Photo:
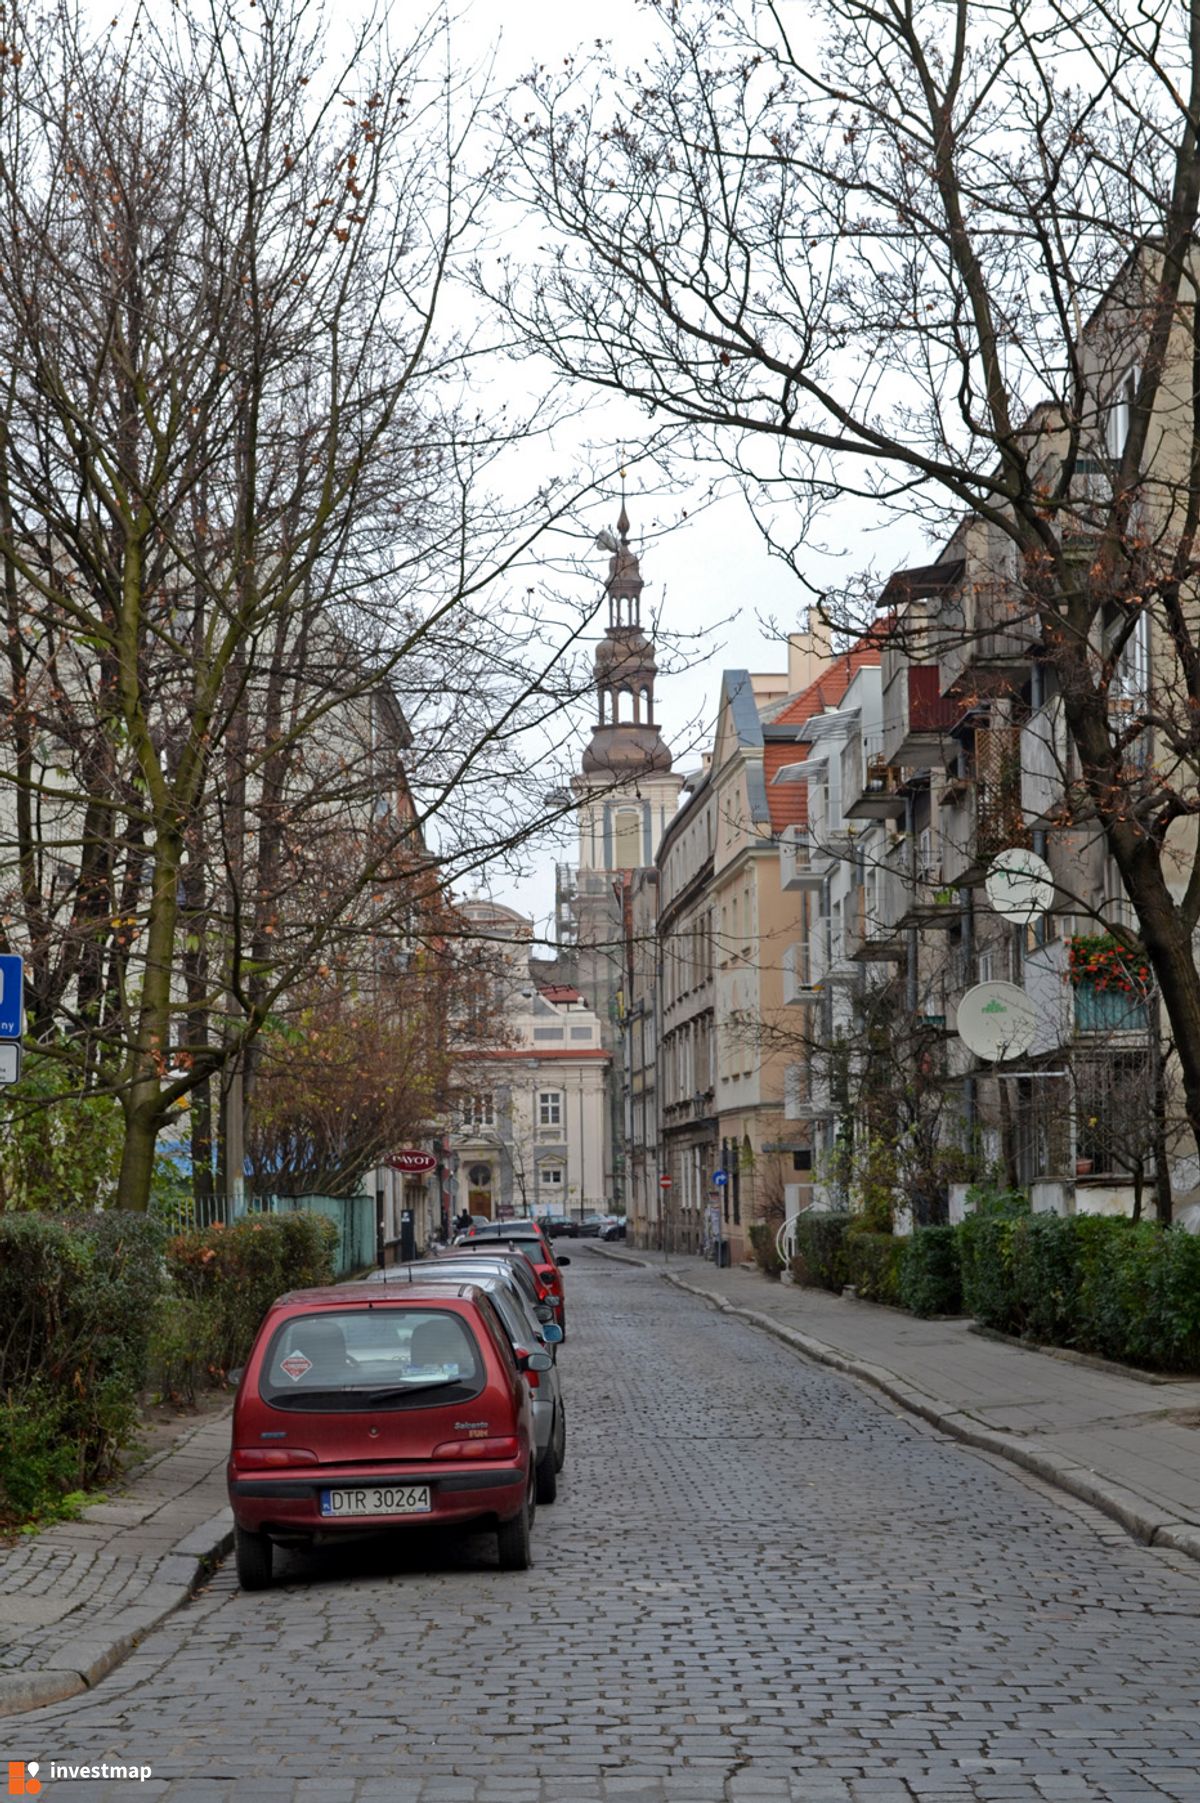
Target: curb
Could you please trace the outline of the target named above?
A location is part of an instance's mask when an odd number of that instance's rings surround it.
[[[1095,1470],[1034,1449],[997,1430],[983,1427],[958,1410],[946,1410],[888,1370],[839,1352],[830,1346],[754,1310],[745,1309],[664,1269],[657,1274],[674,1286],[766,1332],[812,1360],[871,1385],[909,1413],[914,1414],[947,1435],[975,1449],[998,1456],[1100,1511],[1145,1545],[1170,1549],[1200,1562],[1200,1526],[1151,1507],[1143,1497],[1097,1475]],[[635,1255],[604,1253],[653,1272],[657,1267]]]
[[[0,1673],[0,1718],[16,1715],[68,1699],[92,1687],[131,1654],[144,1637],[189,1600],[217,1560],[229,1550],[233,1537],[232,1513],[226,1508],[192,1529],[158,1561],[137,1602],[119,1611],[100,1633],[72,1644],[68,1663]]]

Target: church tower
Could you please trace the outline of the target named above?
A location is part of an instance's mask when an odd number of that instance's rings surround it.
[[[615,537],[606,533],[600,541],[611,553],[607,580],[608,624],[595,652],[596,725],[571,788],[577,802],[578,849],[576,866],[559,868],[557,926],[561,960],[572,970],[575,983],[600,1019],[603,1043],[610,1052],[608,1126],[605,1151],[606,1186],[615,1207],[625,1205],[624,1042],[621,1020],[627,950],[626,917],[629,888],[636,873],[652,867],[662,834],[677,808],[682,785],[656,721],[654,696],[657,668],[654,646],[641,623],[642,576],[638,557],[628,544],[630,524],[623,500]]]
[[[607,583],[608,627],[596,650],[594,665],[598,714],[595,730],[572,788],[579,800],[579,872],[621,872],[651,866],[660,836],[676,809],[682,782],[672,771],[672,757],[655,720],[654,691],[657,669],[654,646],[643,630],[640,613],[643,584],[638,558],[628,544],[629,520],[623,503],[612,548]]]

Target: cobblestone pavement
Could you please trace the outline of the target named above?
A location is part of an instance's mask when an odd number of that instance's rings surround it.
[[[282,1588],[244,1597],[228,1568],[92,1693],[6,1724],[6,1758],[62,1761],[150,1763],[151,1782],[47,1782],[44,1803],[160,1797],[183,1803],[242,1797],[268,1803],[811,1803],[1056,1803],[1200,1797],[1200,1573],[1187,1559],[1138,1546],[1105,1519],[894,1415],[885,1402],[640,1270],[581,1254],[571,1266],[572,1337],[563,1352],[572,1438],[559,1503],[538,1513],[532,1573],[499,1574],[490,1537],[426,1540],[402,1557],[360,1547],[289,1560]]]

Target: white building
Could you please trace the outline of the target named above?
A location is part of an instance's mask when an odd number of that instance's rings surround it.
[[[532,922],[510,909],[489,902],[468,902],[460,909],[494,957],[497,1042],[469,1055],[462,1065],[460,1110],[450,1143],[457,1164],[454,1211],[499,1218],[606,1210],[608,1203],[604,1173],[605,1080],[610,1058],[602,1043],[599,1019],[574,986],[539,984],[529,971]]]

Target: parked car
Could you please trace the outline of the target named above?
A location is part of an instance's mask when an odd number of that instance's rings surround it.
[[[589,1213],[583,1217],[579,1224],[578,1231],[580,1237],[598,1237],[604,1224],[605,1217],[597,1213]]]
[[[579,1236],[579,1224],[565,1216],[551,1216],[539,1217],[539,1225],[549,1238],[567,1237],[574,1238]]]
[[[561,1272],[571,1262],[568,1256],[557,1257],[548,1238],[532,1218],[502,1223],[491,1222],[486,1230],[472,1230],[455,1241],[456,1249],[465,1246],[474,1247],[499,1243],[510,1245],[524,1251],[549,1290],[559,1323],[566,1332],[565,1297]]]
[[[539,1348],[518,1360],[492,1299],[476,1285],[359,1283],[289,1293],[271,1304],[238,1383],[227,1479],[235,1526],[235,1567],[244,1590],[261,1589],[271,1583],[274,1544],[310,1544],[366,1533],[412,1533],[413,1528],[481,1523],[494,1525],[501,1568],[527,1569],[537,1488],[532,1402],[526,1371],[540,1375],[554,1364],[550,1351]]]
[[[467,1281],[476,1271],[489,1276],[501,1270],[517,1290],[526,1306],[539,1322],[549,1322],[555,1318],[548,1288],[537,1275],[531,1261],[517,1249],[498,1246],[473,1254],[462,1249],[451,1248],[409,1263],[393,1265],[372,1271],[364,1281],[386,1281],[394,1276],[401,1281],[419,1281],[426,1273],[439,1276],[446,1270],[461,1281]]]
[[[626,1238],[626,1220],[624,1216],[608,1218],[601,1228],[599,1236],[603,1241],[622,1240]]]
[[[473,1250],[468,1247],[453,1247],[438,1255],[437,1264],[453,1262],[454,1268],[491,1270],[504,1263],[511,1266],[538,1318],[544,1320],[557,1319],[556,1298],[551,1286],[540,1274],[532,1258],[519,1247],[490,1242]]]
[[[503,1259],[468,1261],[456,1259],[417,1262],[410,1266],[394,1266],[372,1272],[368,1282],[444,1282],[457,1285],[467,1276],[491,1297],[519,1360],[539,1344],[553,1348],[562,1340],[562,1330],[554,1320],[537,1320],[525,1297],[513,1265]],[[556,1361],[547,1373],[526,1372],[531,1391],[536,1451],[537,1503],[552,1504],[557,1496],[557,1476],[565,1461],[566,1419],[559,1374]]]

